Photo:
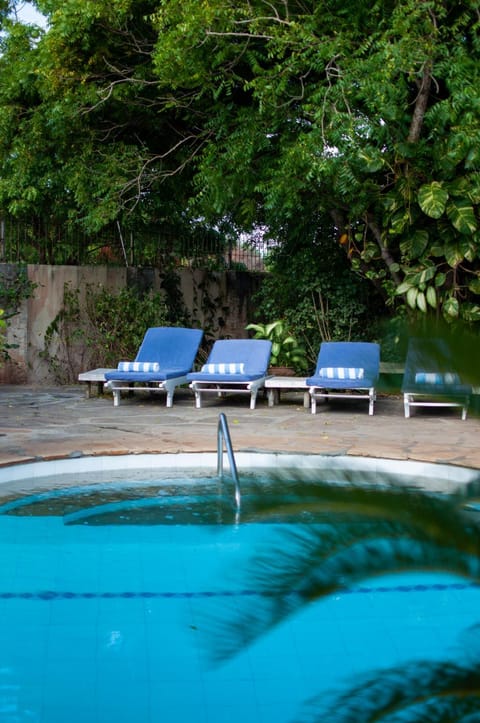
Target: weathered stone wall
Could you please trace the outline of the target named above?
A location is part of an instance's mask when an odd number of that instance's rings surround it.
[[[113,292],[132,284],[157,291],[162,291],[162,278],[156,269],[137,269],[106,266],[75,267],[67,266],[27,265],[28,278],[34,285],[33,295],[22,302],[17,314],[10,320],[7,335],[11,360],[0,364],[0,383],[46,383],[54,381],[52,372],[42,355],[45,345],[45,333],[62,308],[66,283],[71,290],[80,289],[80,297],[87,285],[101,286]],[[252,318],[253,313],[252,298],[261,284],[262,275],[242,271],[214,272],[199,270],[182,269],[177,271],[179,288],[186,308],[197,325],[216,337],[226,337],[241,338],[246,337],[245,326]],[[15,265],[0,264],[0,276],[14,273]]]

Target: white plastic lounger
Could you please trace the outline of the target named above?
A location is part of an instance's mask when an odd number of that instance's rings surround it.
[[[211,393],[221,397],[227,393],[241,393],[250,395],[250,409],[255,409],[258,390],[264,386],[271,353],[271,342],[266,340],[243,339],[233,340],[216,340],[206,363],[200,371],[188,374],[187,378],[190,383],[190,388],[194,391],[196,408],[202,408],[202,395]]]
[[[411,407],[457,407],[461,409],[461,419],[466,420],[472,387],[462,382],[456,370],[454,350],[443,340],[437,338],[431,339],[413,338],[409,341],[402,389],[404,400],[404,411],[406,419],[411,417]]]
[[[307,378],[306,383],[310,388],[312,414],[316,413],[316,399],[348,398],[367,399],[369,403],[369,415],[373,415],[376,398],[376,386],[379,376],[380,354],[379,344],[367,342],[323,342],[320,347],[315,374],[311,377]]]
[[[176,387],[187,382],[187,374],[191,371],[203,334],[203,330],[175,327],[154,327],[147,330],[135,360],[131,362],[120,362],[117,370],[110,371],[105,374],[106,383],[105,387],[113,392],[114,406],[119,406],[122,392],[129,390],[134,391],[166,392],[166,407],[172,407],[174,392]]]

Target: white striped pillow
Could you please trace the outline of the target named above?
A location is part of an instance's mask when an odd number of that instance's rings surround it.
[[[347,380],[352,381],[364,379],[364,368],[330,367],[319,369],[319,376],[326,379],[335,380]]]
[[[118,363],[118,370],[124,372],[133,372],[154,373],[160,371],[160,364],[157,362],[133,362],[123,361]]]
[[[206,373],[227,375],[232,374],[244,374],[245,364],[243,363],[208,363],[202,366],[201,372]]]
[[[460,380],[456,373],[421,372],[417,372],[415,376],[415,382],[419,384],[444,385],[451,385],[458,384]]]

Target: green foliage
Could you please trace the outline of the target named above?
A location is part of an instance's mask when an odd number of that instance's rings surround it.
[[[67,283],[64,289],[64,298],[63,307],[46,332],[43,356],[49,363],[50,368],[59,383],[69,383],[76,382],[79,372],[88,368],[98,367],[115,368],[120,360],[134,360],[145,333],[149,327],[167,325],[168,312],[163,295],[152,293],[140,295],[135,288],[126,288],[117,293],[113,293],[101,286],[97,287],[87,285],[84,299],[78,289],[72,290]]]
[[[6,322],[4,318],[4,310],[0,308],[0,363],[4,356],[4,350],[6,345],[5,334],[7,326]]]
[[[279,239],[285,226],[299,220],[313,232],[319,217],[330,217],[331,234],[348,235],[347,256],[356,271],[381,286],[394,307],[406,301],[408,308],[425,314],[429,309],[449,317],[456,308],[460,317],[478,318],[478,304],[469,282],[479,273],[479,163],[480,119],[478,17],[474,5],[437,1],[376,3],[367,10],[355,3],[271,4],[267,13],[263,3],[163,3],[156,16],[162,39],[155,49],[157,75],[165,88],[173,88],[178,109],[194,98],[197,111],[210,107],[207,141],[197,167],[196,184],[203,214],[232,214],[239,223],[265,223]],[[437,270],[435,281],[421,289],[415,277],[433,263]],[[408,298],[397,289],[405,282],[413,289]]]
[[[10,357],[9,351],[18,345],[8,343],[5,335],[12,318],[18,314],[22,303],[32,296],[36,285],[29,280],[26,267],[20,266],[16,266],[4,265],[0,274],[0,303],[2,307],[0,317],[0,356],[7,361]]]
[[[0,208],[18,216],[32,216],[57,229],[45,254],[47,261],[54,259],[64,224],[92,232],[119,221],[126,235],[155,223],[168,230],[190,232],[198,223],[211,233],[225,222],[240,232],[261,226],[279,243],[292,244],[294,225],[301,225],[312,243],[317,233],[327,245],[341,237],[345,258],[354,270],[376,286],[394,309],[402,305],[413,315],[430,313],[479,322],[480,308],[476,283],[480,277],[480,21],[475,2],[392,0],[367,7],[356,3],[260,1],[114,0],[108,4],[82,0],[38,2],[49,23],[46,31],[5,21],[0,43]],[[158,259],[155,248],[149,245],[148,258]],[[432,267],[436,273],[426,281],[423,273]],[[324,306],[329,296],[321,289]]]
[[[368,282],[353,274],[344,255],[336,242],[320,232],[312,239],[307,230],[300,224],[296,229],[287,227],[284,231],[287,237],[279,248],[269,256],[268,263],[269,273],[265,276],[256,299],[256,316],[259,322],[268,319],[283,318],[292,333],[307,350],[308,366],[314,367],[321,342],[325,340],[372,340],[372,327],[377,316],[385,314],[384,302],[380,295],[374,292]]]
[[[35,284],[29,280],[26,267],[22,266],[12,266],[5,265],[0,276],[0,303],[4,309],[5,321],[18,313],[21,304],[32,296],[35,288]]]
[[[158,36],[150,14],[158,4],[155,0],[114,0],[110,3],[50,0],[39,4],[49,23],[46,31],[14,21],[6,22],[0,41],[0,209],[6,214],[37,223],[37,231],[30,246],[38,249],[39,257],[29,259],[22,249],[20,258],[39,263],[79,263],[87,254],[70,240],[72,232],[94,234],[108,227],[115,237],[118,220],[126,239],[134,236],[136,257],[144,263],[148,253],[150,263],[157,260],[158,246],[168,246],[164,236],[193,236],[194,228],[203,226],[188,210],[189,171],[179,172],[189,153],[183,159],[183,122],[177,123],[175,110],[169,111],[165,96],[158,94],[151,53]],[[157,241],[152,249],[145,237],[153,225],[157,231]],[[168,147],[178,145],[178,154]]]
[[[299,344],[297,340],[291,333],[284,320],[277,320],[270,323],[264,324],[256,324],[252,323],[246,326],[246,329],[254,332],[254,338],[268,340],[272,342],[272,347],[270,361],[271,366],[289,367],[299,372],[305,371],[308,367],[307,357],[305,348]]]

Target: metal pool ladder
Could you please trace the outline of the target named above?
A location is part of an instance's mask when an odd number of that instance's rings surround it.
[[[227,454],[231,473],[233,478],[235,489],[235,502],[237,510],[240,510],[241,502],[241,495],[238,474],[230,436],[227,420],[224,413],[220,413],[219,416],[217,431],[217,475],[223,480],[223,444],[224,442]]]

